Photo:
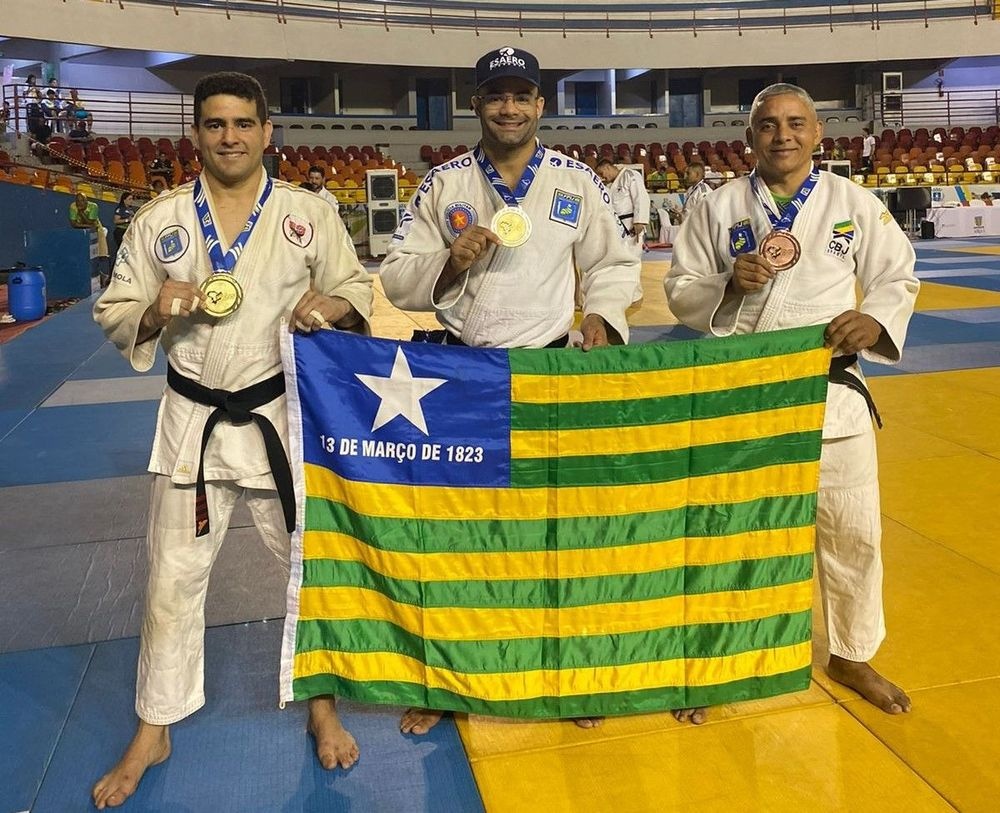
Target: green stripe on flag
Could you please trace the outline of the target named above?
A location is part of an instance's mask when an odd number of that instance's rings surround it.
[[[452,641],[421,638],[387,621],[375,620],[299,621],[297,631],[297,652],[322,650],[370,653],[386,652],[404,655],[431,666],[467,673],[511,673],[544,668],[578,668],[625,665],[682,658],[706,658],[790,645],[810,640],[812,629],[810,610],[749,621],[672,627],[642,632],[557,638],[542,637],[499,641]]]
[[[648,572],[579,578],[545,579],[432,581],[405,580],[385,576],[359,562],[324,559],[304,560],[303,588],[354,587],[377,591],[395,602],[428,608],[526,609],[541,608],[560,608],[651,600],[687,594],[692,595],[747,590],[797,583],[812,578],[813,557],[811,553],[744,560],[713,565],[689,566]]]
[[[410,520],[370,516],[359,513],[336,501],[309,496],[306,506],[306,530],[343,532],[354,536],[387,551],[452,553],[494,551],[539,551],[552,549],[552,539],[558,539],[560,550],[591,549],[652,542],[685,537],[728,536],[756,530],[805,527],[815,523],[816,494],[805,494],[765,498],[720,506],[693,506],[664,511],[611,516],[518,520]]]
[[[620,401],[601,401],[574,403],[511,403],[511,430],[588,429],[618,426],[634,426],[638,428],[651,424],[660,424],[744,414],[779,408],[820,403],[824,401],[828,382],[825,374],[787,381],[742,387],[722,391]]]
[[[672,450],[617,455],[511,459],[511,484],[515,487],[622,485],[673,481],[693,477],[756,469],[774,465],[817,461],[821,430]]]
[[[630,346],[628,372],[642,372],[679,369],[687,367],[709,365],[810,351],[823,346],[824,325],[765,333],[733,336],[705,341],[654,343]],[[567,353],[565,349],[537,350],[512,349],[508,353],[510,368],[512,375],[594,375],[623,373],[622,360],[617,352],[604,352],[599,348],[589,353]]]
[[[658,712],[665,710],[717,705],[767,697],[807,689],[811,678],[811,665],[796,670],[772,676],[747,678],[716,685],[688,687],[664,687],[622,692],[537,698],[523,701],[482,700],[439,689],[429,689],[413,683],[369,681],[359,682],[331,675],[318,675],[295,679],[293,683],[294,700],[302,700],[325,693],[366,702],[443,709],[495,716],[538,718],[566,718],[601,715],[619,715]]]

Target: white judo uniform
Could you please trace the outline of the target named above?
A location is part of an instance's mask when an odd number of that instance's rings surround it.
[[[613,209],[623,228],[626,242],[637,256],[641,257],[642,249],[642,239],[633,238],[630,233],[635,223],[644,224],[648,230],[650,219],[650,199],[641,173],[629,168],[623,168],[608,187]]]
[[[761,290],[744,297],[728,288],[736,255],[756,251],[772,225],[754,194],[748,178],[740,178],[711,193],[685,221],[675,242],[673,264],[664,283],[671,312],[686,325],[717,336],[826,324],[844,311],[857,310],[874,318],[884,329],[877,344],[859,354],[872,362],[898,363],[920,284],[914,276],[915,255],[908,239],[875,196],[845,179],[824,171],[790,229],[801,245],[801,257],[793,268],[779,273]],[[831,653],[852,661],[868,661],[885,637],[882,597],[881,529],[874,431],[866,400],[851,387],[829,384],[821,460],[817,528],[817,561]],[[779,212],[769,192],[765,193],[774,214]],[[860,369],[855,365],[848,370],[863,381]]]
[[[197,216],[190,183],[158,196],[135,215],[117,257],[110,285],[95,305],[95,319],[138,372],[151,369],[158,344],[162,344],[171,366],[182,375],[211,388],[236,391],[281,373],[280,330],[308,288],[349,301],[367,323],[371,310],[371,278],[360,264],[346,230],[328,203],[310,191],[277,181],[233,270],[245,293],[241,307],[219,321],[199,310],[188,319],[174,318],[158,336],[136,345],[142,314],[155,300],[166,277],[198,284],[212,272]],[[213,408],[189,400],[168,387],[161,399],[149,467],[154,474],[148,532],[149,578],[139,657],[136,710],[141,719],[159,725],[173,724],[204,704],[203,674],[204,604],[210,569],[224,539],[234,501],[243,491],[262,538],[288,569],[289,538],[261,435],[255,423],[235,425],[223,418],[210,435],[204,460],[211,533],[195,538],[194,507],[202,431]],[[271,421],[288,453],[288,429],[284,394],[254,410]],[[219,222],[206,184],[214,222]],[[267,178],[262,171],[259,195]]]
[[[703,179],[686,191],[682,213],[681,222],[686,221],[695,210],[700,202],[710,194],[713,190],[711,186]]]
[[[466,227],[476,224],[489,228],[494,213],[505,205],[486,178],[470,151],[429,172],[406,210],[380,271],[380,279],[391,303],[404,310],[433,311],[442,325],[468,345],[490,347],[541,347],[567,334],[573,325],[575,272],[579,268],[585,312],[601,315],[626,343],[629,336],[625,313],[639,280],[639,262],[621,238],[621,228],[610,207],[610,197],[600,180],[587,165],[546,148],[541,164],[521,205],[531,219],[531,233],[526,243],[514,248],[492,246],[435,301],[433,292],[450,253],[450,246]]]

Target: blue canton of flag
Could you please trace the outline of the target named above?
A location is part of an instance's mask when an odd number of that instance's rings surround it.
[[[356,481],[480,487],[510,485],[510,370],[506,351],[457,349],[449,353],[434,345],[373,339],[338,333],[335,341],[323,341],[324,336],[295,336],[295,369],[300,389],[304,461],[331,469],[341,476]]]

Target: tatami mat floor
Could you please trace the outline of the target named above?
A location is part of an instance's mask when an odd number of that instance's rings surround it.
[[[125,811],[478,811],[616,811],[995,811],[1000,797],[1000,739],[994,734],[1000,695],[1000,429],[1000,240],[918,243],[918,273],[924,283],[903,364],[894,370],[870,368],[872,388],[887,425],[880,433],[888,637],[875,664],[911,692],[915,709],[901,718],[882,714],[824,676],[825,645],[817,608],[814,680],[807,692],[712,710],[707,725],[679,725],[668,713],[613,719],[588,732],[566,723],[514,721],[479,717],[447,719],[425,740],[398,733],[398,709],[347,706],[345,716],[361,742],[363,758],[348,774],[323,772],[312,757],[300,708],[278,709],[275,697],[282,596],[280,574],[256,538],[245,511],[239,511],[213,577],[208,606],[208,707],[175,728],[175,755],[151,772]],[[148,486],[144,471],[164,367],[136,377],[99,334],[85,301],[0,347],[0,653],[0,813],[85,811],[91,782],[114,761],[132,730],[131,696],[145,566],[143,544]],[[630,313],[636,341],[688,336],[667,313],[661,282],[670,262],[668,252],[650,252],[644,265],[644,301]],[[414,328],[434,326],[433,317],[393,310],[378,287],[374,324],[378,335],[407,339]]]

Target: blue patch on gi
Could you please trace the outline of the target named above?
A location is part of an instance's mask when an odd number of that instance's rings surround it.
[[[731,256],[735,257],[741,254],[749,253],[755,251],[757,246],[750,220],[746,219],[739,222],[731,226],[729,230],[730,235],[729,248]]]
[[[159,240],[163,258],[166,259],[182,252],[184,247],[178,230],[173,230],[161,236]]]
[[[551,220],[573,227],[577,229],[582,209],[582,196],[572,194],[556,189],[554,195],[550,215]]]

